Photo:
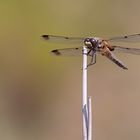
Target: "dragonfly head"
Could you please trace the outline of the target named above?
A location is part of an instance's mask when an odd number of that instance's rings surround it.
[[[96,49],[98,46],[98,40],[94,38],[87,38],[84,40],[84,44],[90,49]]]

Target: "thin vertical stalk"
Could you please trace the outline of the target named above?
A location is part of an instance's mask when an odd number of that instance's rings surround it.
[[[82,108],[83,122],[83,140],[92,140],[92,110],[91,105],[92,107],[91,102],[91,97],[88,97],[87,90],[87,48],[85,47],[83,47],[83,69],[82,67],[83,73],[83,94],[82,92],[83,96]]]
[[[82,92],[83,96],[82,108],[83,116],[83,140],[88,140],[88,125],[87,127],[88,121],[88,117],[87,102],[87,57],[86,53],[87,55],[87,50],[85,46],[83,48],[83,69],[82,67],[83,73],[83,86],[82,84],[83,90],[82,89],[83,94]]]

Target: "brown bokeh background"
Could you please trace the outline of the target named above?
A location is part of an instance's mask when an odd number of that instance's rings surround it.
[[[43,34],[48,34],[72,36],[94,36],[109,37],[136,33],[140,33],[140,0],[134,0],[66,0],[6,0],[8,1],[1,0],[0,5],[0,93],[0,139],[5,140],[72,140],[82,140],[81,110],[82,90],[82,70],[81,72],[82,61],[82,57],[64,57],[60,58],[49,55],[49,53],[52,49],[69,47],[71,46],[49,43],[44,41],[39,37]],[[128,67],[128,71],[122,70],[102,56],[98,56],[97,60],[97,64],[89,68],[88,73],[88,94],[92,97],[93,119],[93,139],[96,140],[133,140],[140,140],[140,60],[140,56],[135,56],[127,54],[116,54]],[[131,44],[123,44],[120,45],[131,47]],[[140,47],[140,44],[134,44],[133,46]]]

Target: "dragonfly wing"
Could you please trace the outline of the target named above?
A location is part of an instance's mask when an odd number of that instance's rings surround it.
[[[128,69],[127,68],[115,55],[107,48],[106,49],[103,55],[104,55],[108,58],[113,62],[119,66],[120,67],[124,69]]]
[[[60,43],[67,44],[65,43],[70,44],[83,44],[84,38],[76,37],[69,37],[61,36],[47,35],[42,35],[41,37],[45,40],[49,42]]]
[[[59,49],[53,50],[52,49],[51,54],[53,54],[57,56],[78,56],[82,55],[82,47],[78,47],[76,48],[71,48]]]
[[[136,48],[131,48],[118,46],[110,46],[114,48],[114,51],[118,52],[127,53],[138,55],[140,55],[140,49]]]
[[[132,43],[136,42],[140,42],[140,34],[132,34],[134,35],[129,35],[123,36],[115,37],[108,39],[108,41],[112,41],[123,42],[132,42]]]

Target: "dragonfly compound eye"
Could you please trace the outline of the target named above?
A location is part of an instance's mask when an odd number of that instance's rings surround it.
[[[92,46],[91,39],[90,38],[86,38],[84,41],[84,44],[87,46]]]
[[[90,41],[93,46],[97,45],[98,41],[96,39],[92,38],[91,37]]]

